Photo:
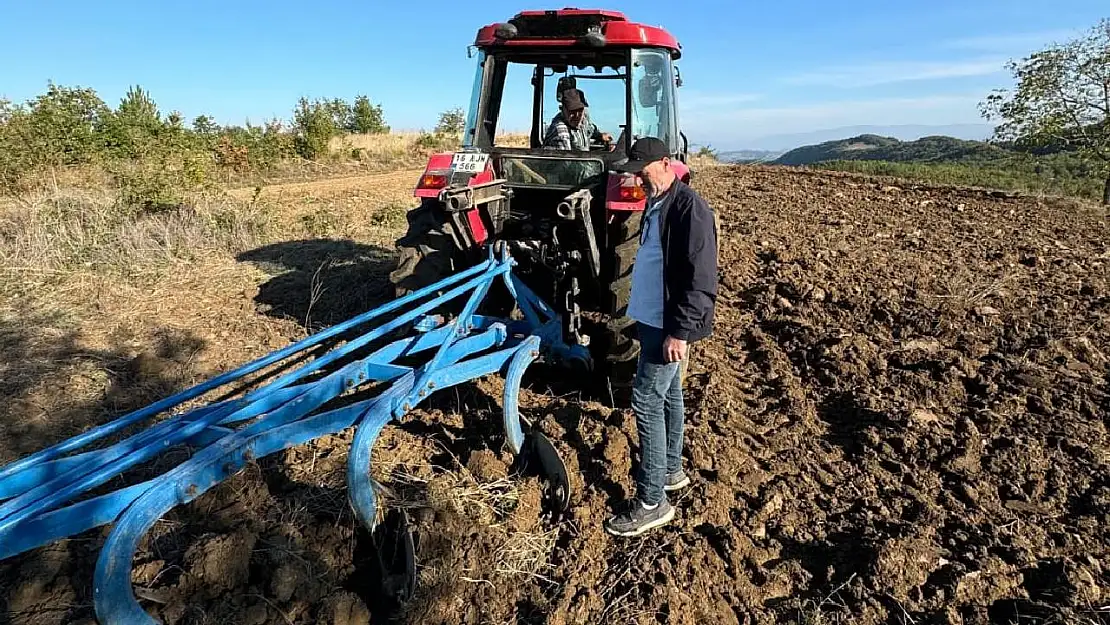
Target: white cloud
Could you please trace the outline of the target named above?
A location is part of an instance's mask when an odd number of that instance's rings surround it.
[[[821,86],[854,88],[913,81],[936,80],[989,75],[1004,71],[1006,58],[990,57],[947,62],[913,61],[885,62],[876,62],[845,66],[828,67],[822,70],[785,77],[782,81],[787,84],[799,86]]]

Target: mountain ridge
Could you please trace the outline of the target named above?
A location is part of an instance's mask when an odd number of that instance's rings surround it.
[[[798,147],[857,136],[870,134],[892,137],[905,141],[910,141],[929,136],[949,136],[960,139],[971,140],[984,140],[990,137],[994,127],[989,124],[972,124],[934,125],[922,124],[884,125],[856,125],[822,129],[807,132],[767,135],[745,140],[730,141],[727,146],[721,146],[721,153],[732,152],[768,152],[781,154]]]
[[[1010,152],[1004,148],[982,141],[970,140],[944,135],[930,135],[910,141],[904,141],[894,137],[871,134],[863,134],[855,136],[799,147],[783,153],[774,160],[774,164],[798,166],[830,161],[869,160],[895,162],[946,162],[997,157]]]

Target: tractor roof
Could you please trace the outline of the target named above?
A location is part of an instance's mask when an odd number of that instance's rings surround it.
[[[507,22],[488,25],[479,30],[474,44],[481,48],[535,48],[539,47],[556,48],[579,47],[609,48],[618,47],[662,47],[670,50],[673,58],[678,59],[681,53],[681,46],[675,37],[661,28],[628,21],[623,13],[615,11],[569,8],[558,10],[522,11]]]

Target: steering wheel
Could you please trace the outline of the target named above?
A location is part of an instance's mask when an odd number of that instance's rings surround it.
[[[621,130],[620,134],[614,141],[609,144],[612,146],[611,152],[615,155],[623,155],[624,151],[627,134],[627,126],[623,124],[620,126]]]

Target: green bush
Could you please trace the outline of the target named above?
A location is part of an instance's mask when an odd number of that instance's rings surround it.
[[[293,115],[295,133],[296,131],[295,148],[297,153],[304,158],[313,159],[326,154],[329,141],[338,135],[346,122],[346,112],[334,101],[325,101],[317,100],[310,103],[307,99],[302,97],[299,101]]]
[[[417,152],[440,151],[451,150],[457,149],[460,143],[458,137],[452,137],[441,134],[422,132],[412,144]]]
[[[157,162],[139,164],[115,163],[111,166],[113,178],[118,186],[120,203],[141,212],[157,213],[175,209],[184,204],[184,190],[178,177],[159,166]]]
[[[103,151],[103,144],[99,137],[98,126],[111,111],[91,89],[62,87],[50,83],[46,92],[23,105],[14,105],[7,101],[0,102],[0,185],[9,192],[20,191],[29,176],[57,167],[94,162]]]
[[[454,108],[442,113],[436,126],[434,132],[441,135],[460,135],[464,130],[466,119],[464,111],[460,108]]]
[[[701,146],[695,154],[695,156],[704,158],[718,159],[718,151],[714,149],[708,145],[704,145],[706,146]]]
[[[184,204],[187,193],[204,190],[214,183],[213,174],[215,160],[211,152],[193,149],[175,149],[171,144],[163,148],[149,153],[142,159],[117,159],[107,162],[106,168],[119,190],[121,203],[141,212],[160,212],[177,208]]]
[[[391,128],[385,124],[383,111],[381,105],[372,105],[368,97],[364,95],[358,95],[351,110],[349,122],[346,127],[347,132],[366,134],[387,134]]]
[[[89,163],[96,159],[101,153],[101,143],[98,139],[97,126],[110,112],[105,104],[91,89],[62,87],[50,84],[46,94],[39,96],[29,104],[23,138],[33,160],[40,164],[55,166]]]
[[[249,123],[244,127],[232,126],[222,129],[214,149],[221,165],[240,171],[269,169],[284,159],[291,158],[301,153],[297,138],[285,130],[280,120],[273,120],[262,126],[256,126]],[[327,144],[324,140],[325,150]]]

